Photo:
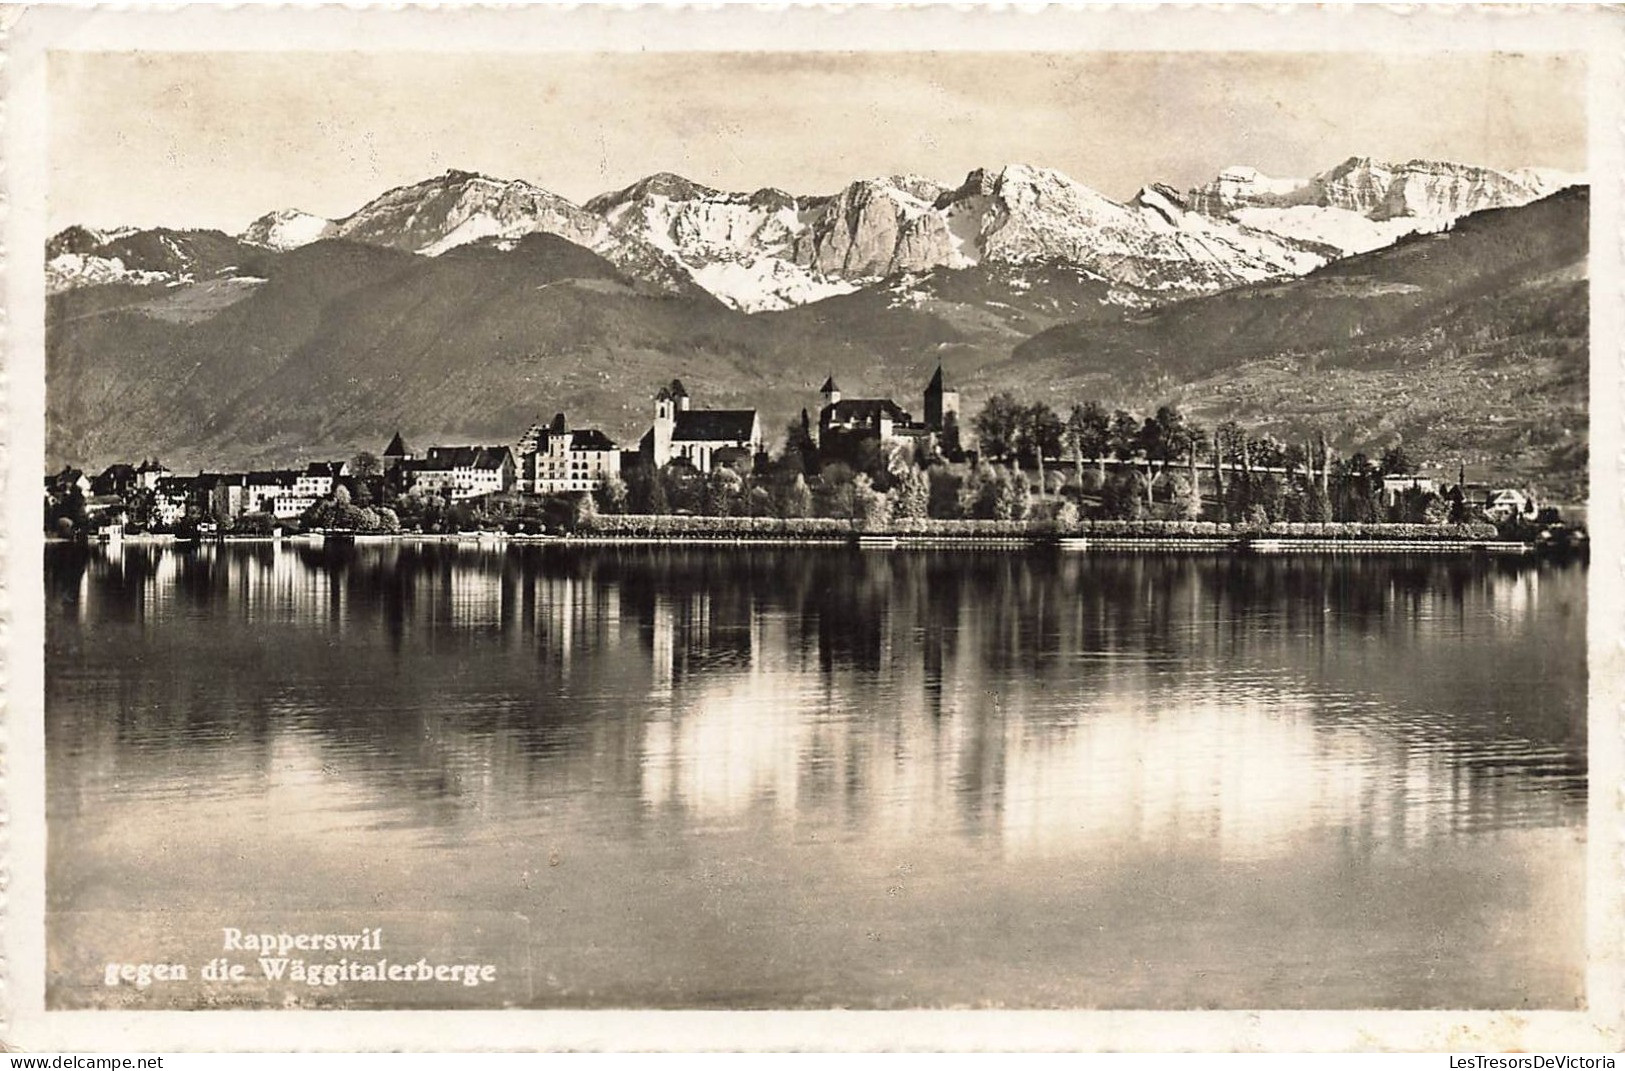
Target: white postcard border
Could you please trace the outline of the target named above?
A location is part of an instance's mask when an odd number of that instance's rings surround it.
[[[776,7],[375,8],[345,7],[38,8],[5,10],[5,343],[3,448],[5,469],[3,645],[5,819],[4,1046],[21,1050],[542,1049],[726,1050],[797,1049],[1372,1050],[1618,1051],[1624,1044],[1621,893],[1625,888],[1621,710],[1625,708],[1625,560],[1621,556],[1621,465],[1625,458],[1625,411],[1619,406],[1625,320],[1620,203],[1625,180],[1625,25],[1618,12],[1592,8],[1148,8]],[[1589,1008],[1582,1012],[1467,1011],[1243,1012],[638,1012],[44,1012],[44,908],[43,623],[37,474],[44,471],[43,278],[46,100],[43,61],[48,50],[406,51],[857,50],[889,46],[905,50],[1431,51],[1440,50],[1584,52],[1589,63],[1592,198],[1591,524],[1595,553],[1590,576]]]

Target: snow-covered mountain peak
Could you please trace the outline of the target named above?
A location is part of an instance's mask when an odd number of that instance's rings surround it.
[[[1190,190],[1187,201],[1194,211],[1294,240],[1313,243],[1343,255],[1376,249],[1418,229],[1438,229],[1456,218],[1484,209],[1522,205],[1573,184],[1575,177],[1551,170],[1525,169],[1509,172],[1451,161],[1416,159],[1397,164],[1357,154],[1306,180],[1268,178],[1250,167],[1227,167],[1209,182]]]
[[[413,184],[392,189],[338,222],[335,229],[340,237],[433,255],[469,242],[489,237],[512,237],[543,230],[592,248],[604,229],[602,220],[561,197],[522,180],[499,180],[472,172],[451,169],[441,175]]]
[[[256,220],[238,236],[240,240],[250,244],[283,251],[294,249],[334,235],[337,226],[334,221],[296,209],[282,209],[270,213]]]
[[[648,176],[620,190],[598,195],[587,201],[583,206],[586,211],[606,217],[622,206],[657,198],[673,201],[689,201],[714,199],[720,197],[731,199],[748,199],[742,194],[728,194],[674,173],[662,171]]]

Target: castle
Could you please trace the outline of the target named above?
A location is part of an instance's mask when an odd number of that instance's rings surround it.
[[[891,399],[846,399],[831,375],[819,389],[825,401],[818,418],[820,456],[826,459],[853,460],[862,442],[877,442],[882,446],[891,442],[916,440],[935,434],[944,452],[958,452],[959,393],[946,385],[943,368],[939,364],[924,392],[924,421],[917,421]]]

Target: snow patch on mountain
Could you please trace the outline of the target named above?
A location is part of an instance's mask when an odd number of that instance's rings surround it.
[[[296,249],[331,236],[337,231],[337,225],[334,221],[295,209],[285,209],[270,213],[253,222],[239,237],[242,242],[282,251]]]
[[[1247,207],[1232,211],[1228,218],[1253,230],[1329,247],[1344,255],[1362,253],[1389,245],[1405,235],[1421,230],[1437,229],[1445,221],[1425,218],[1398,218],[1378,221],[1345,209],[1308,205],[1288,207]]]
[[[451,170],[438,177],[390,190],[336,223],[336,236],[431,255],[470,242],[493,237],[515,238],[534,232],[551,233],[592,249],[607,229],[604,221],[563,198],[521,180],[499,180],[473,173]]]
[[[141,285],[176,282],[180,278],[171,273],[128,269],[120,258],[74,253],[62,253],[46,261],[46,289],[48,294],[57,293],[77,287],[118,283]]]
[[[1193,292],[1307,272],[1325,263],[1326,257],[1286,239],[1186,211],[1166,194],[1146,195],[1131,204],[1120,204],[1054,170],[1012,165],[995,177],[975,172],[966,186],[994,201],[984,213],[982,258],[1018,263],[1034,259],[1059,257],[1093,271],[1112,282],[1157,291]]]
[[[1309,179],[1276,179],[1246,167],[1228,167],[1213,180],[1188,192],[1187,201],[1192,210],[1211,218],[1231,221],[1278,236],[1323,244],[1340,256],[1369,251],[1420,230],[1436,230],[1465,215],[1485,209],[1520,206],[1582,181],[1584,177],[1550,169],[1528,168],[1509,171],[1442,161],[1412,160],[1398,165],[1365,157],[1353,157]]]
[[[691,276],[697,284],[732,307],[748,313],[780,310],[860,290],[862,285],[855,281],[831,279],[787,261],[772,257],[761,257],[752,259],[722,260],[690,266]]]

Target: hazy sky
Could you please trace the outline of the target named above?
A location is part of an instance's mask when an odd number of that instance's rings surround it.
[[[956,183],[972,168],[1018,162],[1054,167],[1118,199],[1155,180],[1188,187],[1237,162],[1280,176],[1312,174],[1355,154],[1394,160],[1428,157],[1499,166],[1585,167],[1584,64],[1580,57],[1464,53],[1408,56],[1202,53],[632,53],[626,54],[54,53],[50,62],[50,229],[69,224],[211,226],[235,231],[268,210],[294,206],[331,217],[346,215],[388,187],[414,182],[453,167],[530,181],[578,202],[664,169],[726,189],[830,193],[854,178],[909,171]]]

